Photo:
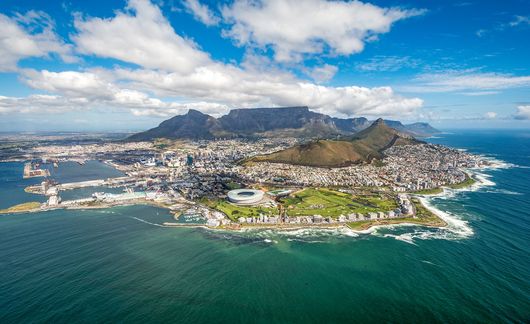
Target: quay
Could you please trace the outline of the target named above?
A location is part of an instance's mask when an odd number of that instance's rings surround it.
[[[24,179],[36,177],[46,177],[50,176],[50,173],[48,169],[34,169],[33,164],[29,162],[25,163],[24,167],[23,176]]]

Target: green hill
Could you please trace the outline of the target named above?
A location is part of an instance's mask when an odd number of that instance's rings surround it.
[[[369,127],[358,133],[348,140],[321,140],[299,145],[267,155],[255,157],[250,161],[259,162],[268,162],[323,167],[339,167],[359,163],[370,162],[374,159],[379,159],[383,158],[383,151],[395,145],[403,145],[421,143],[412,137],[401,133],[387,126],[382,119],[378,119]]]

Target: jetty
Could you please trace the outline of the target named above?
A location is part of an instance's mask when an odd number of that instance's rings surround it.
[[[50,176],[50,171],[47,169],[35,169],[33,163],[29,162],[25,163],[24,167],[23,176],[24,179],[36,177],[46,177]]]

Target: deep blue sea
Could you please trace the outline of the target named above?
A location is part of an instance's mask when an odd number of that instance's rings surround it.
[[[0,216],[0,323],[41,322],[67,323],[74,322],[148,322],[226,323],[243,322],[278,323],[395,322],[400,323],[453,322],[530,322],[530,130],[520,131],[452,131],[430,141],[468,150],[504,162],[502,168],[478,171],[482,184],[463,191],[451,191],[440,197],[429,198],[427,202],[450,222],[447,229],[428,229],[420,227],[399,227],[380,229],[364,234],[333,230],[326,231],[308,230],[285,232],[268,231],[233,233],[200,229],[166,228],[157,225],[172,218],[166,210],[145,206],[131,206],[100,210],[70,211],[60,210],[37,213]],[[42,201],[41,197],[23,193],[23,187],[41,180],[22,180],[22,163],[2,163],[0,167],[0,208],[26,201]],[[64,172],[62,181],[79,181],[104,172],[106,177],[120,175],[101,163],[93,162],[81,169],[71,164],[72,172]]]

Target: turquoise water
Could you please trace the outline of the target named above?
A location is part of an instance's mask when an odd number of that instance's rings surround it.
[[[481,172],[486,185],[468,191],[447,193],[449,197],[432,198],[429,203],[443,211],[451,222],[451,227],[442,231],[417,227],[397,227],[360,235],[348,232],[320,231],[230,233],[197,229],[165,228],[157,225],[172,218],[166,210],[145,206],[122,207],[105,210],[73,211],[56,211],[0,217],[0,322],[146,322],[353,322],[527,322],[530,315],[530,131],[498,133],[476,132],[448,134],[432,141],[464,148],[510,163],[511,167]],[[27,183],[8,176],[15,165],[0,164],[0,190],[2,197],[9,192],[9,199],[21,199],[19,190]]]

